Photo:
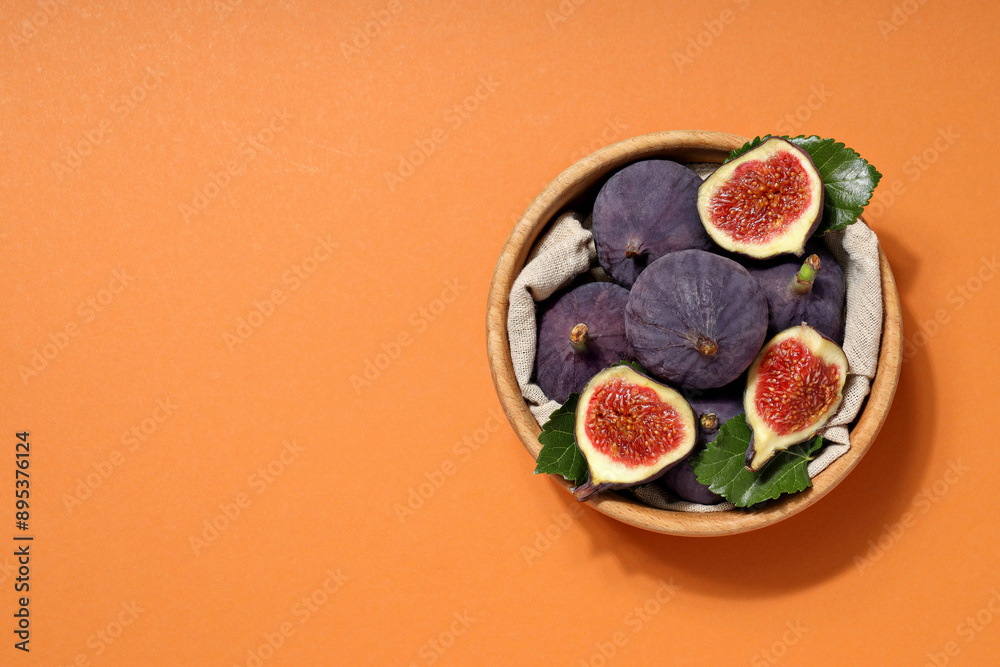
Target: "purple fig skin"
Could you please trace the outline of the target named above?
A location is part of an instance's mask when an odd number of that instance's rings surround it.
[[[723,497],[711,491],[708,486],[698,481],[694,471],[694,458],[703,448],[697,450],[669,470],[661,479],[661,483],[681,499],[693,503],[709,505],[717,504],[723,501]]]
[[[699,432],[695,450],[678,464],[668,470],[659,482],[681,499],[690,502],[702,504],[717,504],[725,499],[711,491],[708,486],[698,481],[694,471],[694,459],[712,441],[717,437],[718,430],[726,421],[743,412],[742,397],[742,388],[725,388],[722,393],[715,392],[695,398],[690,398],[689,403],[694,411]],[[709,414],[715,415],[717,424],[715,429],[705,428],[701,417]]]
[[[593,231],[599,262],[611,277],[625,287],[631,287],[642,270],[649,264],[668,253],[689,249],[709,249],[713,245],[700,219],[697,208],[697,193],[702,181],[694,172],[679,164],[666,160],[645,160],[628,165],[613,175],[598,192],[593,211]]]
[[[833,255],[820,244],[810,244],[801,258],[793,257],[759,266],[748,267],[752,276],[757,280],[768,302],[769,315],[768,338],[788,328],[805,322],[826,337],[842,345],[843,339],[844,311],[846,288],[843,270]],[[815,253],[820,259],[820,266],[810,290],[805,293],[796,292],[792,286],[805,258]]]
[[[540,313],[535,369],[537,383],[549,398],[563,404],[572,392],[579,393],[593,376],[605,368],[620,361],[634,359],[634,353],[625,333],[624,312],[628,297],[628,290],[616,284],[605,282],[595,282],[582,285],[562,294],[547,308]],[[586,324],[586,335],[581,349],[577,350],[569,338],[577,324]]]
[[[650,483],[659,480],[670,471],[678,467],[691,457],[686,457],[667,465],[645,479],[636,482],[624,483],[619,483],[605,482],[594,485],[590,479],[579,486],[572,489],[573,496],[579,501],[585,501],[597,493],[609,490],[620,490],[630,488],[638,485]]]
[[[744,412],[743,401],[743,387],[725,387],[721,392],[717,391],[695,398],[688,399],[699,425],[698,447],[703,447],[716,438],[719,428],[730,419]],[[717,417],[717,425],[715,429],[706,429],[702,427],[701,422],[702,415],[713,414]]]
[[[639,277],[630,293],[626,310],[626,330],[637,360],[649,372],[669,383],[686,388],[707,389],[720,387],[733,381],[750,366],[765,341],[768,320],[767,301],[757,283],[744,268],[733,260],[701,250],[686,250],[669,254],[653,262]]]
[[[751,467],[753,461],[757,455],[757,450],[755,446],[755,440],[753,431],[751,427],[750,439],[747,450],[745,454],[745,459],[744,463],[747,470],[752,472],[753,471]]]

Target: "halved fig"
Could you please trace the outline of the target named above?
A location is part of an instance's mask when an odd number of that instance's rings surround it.
[[[654,480],[688,455],[695,445],[698,434],[693,411],[680,393],[645,376],[625,364],[605,369],[590,380],[580,397],[575,418],[575,434],[577,445],[588,462],[589,480],[573,491],[578,500],[585,500],[600,490],[622,488]]]
[[[626,330],[638,362],[653,375],[673,384],[686,388],[707,389],[721,387],[738,378],[749,366],[765,341],[768,317],[767,302],[757,283],[743,266],[731,259],[702,250],[686,250],[669,254],[653,262],[639,277],[630,293],[625,313]]]
[[[782,254],[802,255],[806,242],[819,225],[823,207],[823,182],[808,152],[781,138],[770,138],[762,144],[718,168],[698,189],[698,213],[708,234],[722,249],[756,258],[767,258]]]
[[[775,454],[810,438],[824,427],[840,406],[849,363],[842,348],[804,323],[781,332],[766,344],[750,368],[744,402],[747,423],[752,430],[751,442],[746,455],[746,468],[758,472]]]

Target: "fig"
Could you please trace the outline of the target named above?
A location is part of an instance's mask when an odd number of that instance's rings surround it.
[[[575,436],[577,444],[588,464],[589,480],[576,488],[573,493],[580,501],[604,489],[624,488],[656,479],[691,452],[696,442],[697,432],[693,411],[680,393],[641,374],[628,365],[619,365],[603,370],[590,380],[580,397],[575,416]]]
[[[564,293],[540,313],[536,358],[536,379],[538,385],[550,399],[563,404],[571,393],[580,393],[590,378],[601,370],[620,361],[633,359],[633,351],[625,333],[624,313],[629,291],[617,284],[606,282],[594,282],[581,285]]]
[[[753,432],[746,456],[746,468],[758,472],[774,454],[810,438],[823,428],[840,406],[849,363],[842,348],[807,325],[803,324],[782,331],[766,344],[751,366],[744,398],[744,406],[747,422]]]
[[[695,415],[699,432],[697,443],[697,448],[702,448],[715,439],[719,429],[727,421],[735,416],[744,412],[743,401],[743,391],[727,388],[721,392],[707,393],[701,396],[689,398],[689,403]]]
[[[790,258],[764,266],[748,268],[761,287],[768,302],[769,314],[768,336],[772,336],[788,328],[804,322],[811,326],[823,335],[838,342],[842,341],[846,287],[843,270],[832,254],[819,244],[808,248],[811,253],[804,261],[797,258]]]
[[[648,264],[669,253],[687,249],[709,249],[712,244],[698,215],[697,198],[701,180],[694,172],[679,164],[668,160],[645,160],[630,164],[613,175],[598,192],[593,209],[593,232],[599,263],[613,279],[626,287],[631,287],[639,274]]]
[[[708,395],[688,400],[695,416],[698,433],[695,449],[682,461],[668,470],[658,481],[680,498],[689,502],[704,504],[716,504],[722,501],[723,497],[711,491],[708,486],[698,481],[694,471],[695,456],[715,439],[721,425],[733,417],[743,412],[742,398],[740,394],[731,391],[717,396]]]
[[[717,494],[711,491],[708,485],[703,484],[698,480],[694,470],[695,462],[695,455],[702,450],[698,449],[679,463],[668,470],[661,479],[661,484],[682,500],[693,503],[708,505],[718,504],[724,500],[723,496]]]
[[[765,340],[767,327],[767,302],[759,286],[746,269],[732,259],[701,250],[686,250],[669,254],[653,262],[639,277],[630,293],[625,313],[626,330],[638,362],[652,374],[670,383],[688,388],[705,389],[720,387],[734,380],[750,365]]]
[[[807,152],[784,139],[771,137],[759,146],[724,164],[703,182],[698,192],[697,209],[708,234],[722,249],[756,258],[767,258],[783,254],[801,255],[808,239],[818,227],[823,209],[823,184],[820,175]]]

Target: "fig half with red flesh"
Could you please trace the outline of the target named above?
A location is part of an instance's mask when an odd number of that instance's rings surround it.
[[[802,255],[806,242],[818,227],[823,209],[823,181],[808,152],[782,138],[770,138],[762,144],[718,168],[698,189],[698,212],[708,234],[722,249],[756,258],[767,258],[782,254]]]
[[[580,500],[585,500],[600,490],[622,488],[654,480],[689,454],[695,445],[698,434],[693,411],[680,393],[641,374],[626,364],[605,369],[590,380],[580,397],[575,418],[575,436],[577,445],[587,461],[589,472],[589,480],[575,489],[573,494]]]
[[[744,402],[747,423],[752,430],[751,442],[746,454],[746,468],[758,472],[775,454],[810,438],[823,428],[840,407],[848,369],[848,361],[842,349],[835,343],[805,324],[782,331],[766,344],[750,368]]]

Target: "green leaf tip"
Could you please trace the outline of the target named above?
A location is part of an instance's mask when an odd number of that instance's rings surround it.
[[[534,473],[559,474],[575,485],[579,485],[586,481],[588,474],[586,461],[575,442],[575,413],[579,397],[576,393],[570,395],[565,403],[553,413],[543,427],[538,439],[542,446],[537,459]]]

